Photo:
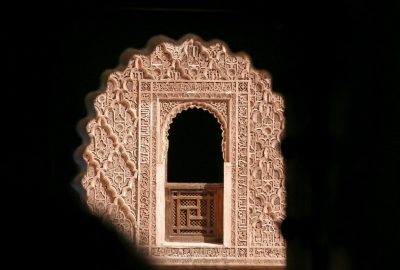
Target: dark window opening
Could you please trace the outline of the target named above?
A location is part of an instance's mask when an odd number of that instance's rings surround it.
[[[222,140],[222,133],[221,126],[213,115],[208,112],[201,109],[190,109],[180,113],[174,118],[169,130],[169,142],[167,164],[167,181],[180,183],[184,182],[188,183],[192,182],[209,183],[223,183],[223,159],[221,146]]]

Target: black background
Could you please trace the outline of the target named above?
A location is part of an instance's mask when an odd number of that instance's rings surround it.
[[[169,127],[168,136],[167,177],[167,182],[212,183],[223,183],[223,156],[221,144],[222,144],[222,132],[221,125],[213,115],[207,111],[195,108],[191,108],[176,115]]]
[[[359,1],[318,5],[301,2],[296,3],[251,1],[231,2],[216,1],[169,3],[162,1],[127,1],[102,4],[65,2],[55,6],[33,3],[9,8],[13,16],[1,18],[6,34],[4,56],[13,75],[8,90],[18,85],[25,92],[7,91],[4,97],[22,111],[24,127],[10,140],[28,142],[19,150],[14,149],[15,158],[7,160],[8,170],[24,176],[25,183],[20,188],[30,201],[17,211],[11,227],[18,229],[8,249],[27,258],[13,263],[50,265],[53,259],[67,266],[89,265],[98,267],[113,264],[114,269],[140,265],[136,256],[129,253],[124,242],[116,237],[110,228],[102,225],[84,209],[70,185],[79,172],[72,154],[82,142],[76,128],[77,122],[86,116],[85,95],[99,88],[102,71],[117,67],[120,54],[127,48],[143,48],[151,37],[161,34],[177,40],[187,33],[194,33],[206,41],[216,38],[225,41],[233,52],[244,51],[250,56],[255,68],[269,71],[273,79],[273,89],[285,97],[286,135],[282,147],[286,162],[288,202],[287,217],[281,228],[288,241],[288,269],[391,269],[396,264],[400,230],[398,155],[399,147],[398,115],[399,39],[398,21],[399,7],[397,3],[371,4]],[[50,182],[42,180],[51,168]],[[50,141],[50,154],[44,150]]]

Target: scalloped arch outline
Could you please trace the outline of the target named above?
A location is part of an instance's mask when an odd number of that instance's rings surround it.
[[[228,158],[229,160],[227,147],[227,143],[228,138],[225,137],[229,135],[227,124],[227,120],[220,114],[218,110],[208,103],[203,101],[193,101],[181,103],[177,105],[167,114],[163,120],[164,123],[162,127],[161,135],[164,142],[161,157],[164,162],[167,154],[169,144],[168,139],[170,126],[177,115],[189,109],[194,108],[201,109],[210,113],[216,119],[220,126],[222,133],[222,137],[221,148],[224,162],[226,162]]]
[[[275,216],[279,223],[285,215],[284,166],[279,147],[284,130],[284,102],[282,97],[271,89],[271,77],[267,71],[257,69],[252,64],[251,59],[245,52],[231,52],[228,45],[223,41],[216,39],[205,41],[193,34],[188,34],[178,40],[174,40],[165,36],[157,36],[150,39],[144,49],[127,49],[120,56],[118,67],[103,72],[101,84],[97,91],[90,92],[86,98],[87,116],[78,123],[77,129],[82,139],[82,143],[75,152],[74,157],[81,170],[73,182],[85,200],[95,195],[86,196],[88,190],[93,191],[96,183],[100,183],[106,189],[111,200],[107,204],[111,207],[117,206],[124,214],[126,223],[132,224],[133,241],[142,248],[157,248],[160,253],[166,252],[155,238],[158,233],[157,205],[154,198],[160,194],[154,187],[161,186],[157,176],[164,174],[158,172],[159,158],[165,156],[170,125],[177,114],[190,108],[197,108],[207,111],[217,119],[222,131],[222,144],[223,159],[227,163],[233,185],[227,187],[231,193],[224,202],[233,209],[227,216],[227,237],[224,236],[224,243],[233,248],[248,248],[249,257],[241,258],[241,254],[236,253],[228,259],[221,251],[215,251],[219,259],[239,264],[246,263],[259,264],[273,262],[284,265],[285,251],[284,239],[279,237],[278,225],[273,225],[273,231],[264,231],[258,236],[258,229],[252,226],[254,220],[263,226],[270,224],[270,217]],[[135,180],[137,185],[134,209],[126,204],[124,197],[117,193],[111,181],[104,173],[106,169],[103,159],[96,161],[96,153],[93,147],[95,137],[89,129],[94,126],[104,129],[105,134],[110,140],[110,151],[120,151],[125,161],[128,156],[132,159],[133,167],[137,167],[139,175]],[[216,83],[234,81],[234,88],[228,85],[217,87],[212,91],[200,87],[198,93],[210,91],[213,95],[177,95],[182,89],[170,88],[167,94],[161,92],[165,89],[158,88],[157,98],[173,101],[174,97],[180,98],[179,104],[174,104],[162,115],[148,117],[150,110],[150,115],[155,115],[158,108],[152,95],[153,91],[155,84],[148,80],[167,82],[211,81]],[[112,106],[106,102],[121,103],[124,110],[135,121],[124,130],[124,134],[130,136],[137,131],[136,141],[130,142],[124,137],[117,136],[116,126],[109,124],[110,117],[103,107]],[[190,46],[198,48],[196,61],[201,61],[201,56],[206,59],[202,66],[198,66],[196,70],[181,58],[180,54],[188,56]],[[147,125],[156,125],[142,140],[139,129],[145,120]],[[257,241],[266,257],[262,259],[255,256],[252,244]],[[156,59],[157,53],[168,53],[166,66],[159,66]],[[213,103],[213,98],[227,101],[229,112],[225,113],[225,108]],[[257,182],[260,174],[271,186],[272,191]],[[272,196],[277,203],[278,210],[266,208]],[[93,178],[86,175],[89,166],[93,167]],[[260,206],[254,203],[255,199],[265,197]],[[142,114],[143,102],[145,99],[147,112]],[[158,258],[162,262],[171,262],[171,258]],[[243,188],[239,190],[239,179],[243,184]],[[84,183],[84,179],[98,182]],[[177,254],[177,259],[188,260]],[[104,203],[93,198],[92,202]],[[265,209],[272,212],[265,216]],[[153,249],[149,249],[150,255],[154,255]],[[196,263],[201,263],[204,258],[200,258]],[[231,65],[224,65],[229,60]]]

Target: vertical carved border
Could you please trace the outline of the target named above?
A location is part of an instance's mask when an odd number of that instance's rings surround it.
[[[151,116],[150,118],[151,110],[151,94],[144,92],[140,94],[140,102],[139,106],[140,110],[139,135],[140,133],[140,165],[139,172],[140,170],[139,187],[139,235],[139,245],[143,247],[149,245],[150,201],[150,189],[151,159],[150,141],[151,139]]]
[[[284,106],[282,97],[277,94],[271,92],[271,79],[264,73],[254,73],[250,88],[249,119],[250,139],[249,152],[250,158],[249,167],[249,225],[250,241],[249,246],[254,247],[253,254],[257,254],[257,252],[263,252],[261,247],[270,246],[285,247],[285,242],[278,226],[284,217],[285,200],[284,169],[283,159],[280,149],[280,143],[284,127],[284,121],[283,112]],[[285,256],[281,249],[279,255],[284,258]]]
[[[247,225],[248,221],[247,212],[248,176],[248,125],[248,93],[247,82],[238,82],[237,106],[238,110],[238,143],[237,156],[238,154],[237,163],[238,167],[237,186],[237,235],[238,257],[247,257],[248,234]]]
[[[231,211],[231,246],[236,246],[236,204],[237,200],[236,193],[237,185],[236,187],[237,181],[237,168],[236,164],[237,158],[237,128],[238,124],[237,117],[237,87],[235,84],[235,92],[231,100],[230,106],[231,112],[230,122],[231,142],[230,140],[231,146],[231,159],[232,169],[231,173],[232,177],[231,182],[232,182],[231,197],[231,209],[228,209],[228,211]]]
[[[151,220],[150,239],[151,237],[150,245],[155,247],[156,243],[156,201],[157,195],[156,190],[156,178],[157,154],[158,156],[157,149],[157,125],[158,121],[157,106],[157,94],[152,94],[152,139],[151,150],[152,148],[151,155],[151,168],[152,172],[151,179],[151,186],[150,190],[151,196]]]

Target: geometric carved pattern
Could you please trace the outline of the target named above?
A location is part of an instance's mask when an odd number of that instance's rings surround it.
[[[222,203],[217,203],[222,201],[223,184],[194,184],[168,183],[166,189],[166,198],[167,202],[166,209],[166,216],[169,220],[166,222],[167,228],[167,236],[170,241],[192,242],[199,239],[203,242],[220,242],[222,226],[220,216],[222,216]]]
[[[272,91],[271,78],[267,73],[253,69],[249,58],[242,54],[232,54],[223,42],[217,41],[206,43],[194,35],[175,41],[162,37],[151,41],[148,50],[126,52],[122,58],[127,60],[124,67],[110,71],[101,89],[88,95],[89,111],[82,128],[83,146],[80,155],[85,164],[81,183],[86,192],[88,205],[93,212],[109,221],[154,260],[164,264],[185,264],[185,257],[199,258],[198,264],[205,257],[214,259],[210,261],[217,265],[222,259],[225,264],[285,264],[285,243],[278,226],[285,216],[285,203],[284,166],[280,145],[284,129],[284,105],[282,97]],[[222,145],[224,161],[231,164],[230,209],[226,209],[232,227],[222,230],[231,232],[229,242],[225,238],[222,246],[217,248],[200,247],[180,248],[161,246],[157,245],[157,218],[156,207],[159,202],[157,165],[164,162],[168,144],[167,140],[169,125],[177,114],[189,108],[200,108],[213,114],[221,126],[223,133]]]

